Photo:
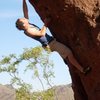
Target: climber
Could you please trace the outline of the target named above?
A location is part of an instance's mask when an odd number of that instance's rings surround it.
[[[50,18],[46,18],[44,21],[44,24],[42,28],[41,29],[37,26],[28,22],[29,17],[28,14],[28,10],[27,5],[25,1],[26,0],[23,0],[23,6],[24,18],[21,18],[17,19],[16,23],[16,27],[20,30],[23,30],[25,34],[26,35],[38,41],[42,44],[43,48],[50,48],[51,51],[57,51],[65,61],[66,60],[68,59],[70,63],[74,66],[80,71],[85,74],[89,72],[90,71],[90,67],[83,68],[77,61],[74,57],[70,49],[66,46],[57,41],[56,40],[54,37],[48,35],[46,32],[47,27],[50,21]]]

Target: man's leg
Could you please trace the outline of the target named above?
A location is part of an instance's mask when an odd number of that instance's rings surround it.
[[[85,74],[86,74],[92,69],[89,67],[85,67],[85,68],[81,66],[73,55],[72,52],[70,52],[67,58],[72,65],[74,66],[80,71]]]
[[[72,52],[70,52],[67,58],[68,58],[69,62],[74,66],[80,71],[83,72],[83,67],[78,63],[76,59],[73,55]]]

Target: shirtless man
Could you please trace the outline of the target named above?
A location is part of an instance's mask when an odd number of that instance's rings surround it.
[[[57,51],[61,56],[64,60],[68,59],[70,63],[80,71],[85,74],[89,72],[90,71],[90,67],[83,68],[77,61],[73,55],[72,52],[68,47],[61,43],[57,41],[55,41],[57,40],[53,38],[55,37],[49,36],[46,32],[46,31],[48,24],[48,19],[46,19],[44,20],[44,24],[42,28],[41,29],[37,26],[33,24],[29,23],[28,18],[29,20],[28,11],[27,5],[25,0],[23,0],[23,6],[24,18],[19,18],[16,22],[16,26],[19,30],[23,30],[26,36],[27,35],[29,37],[30,37],[40,42],[44,48],[50,48],[51,51]]]

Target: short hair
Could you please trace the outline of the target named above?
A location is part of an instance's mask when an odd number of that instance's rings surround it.
[[[25,24],[19,20],[21,19],[17,19],[16,23],[14,24],[16,24],[16,28],[20,30],[24,30],[23,29],[19,28]]]

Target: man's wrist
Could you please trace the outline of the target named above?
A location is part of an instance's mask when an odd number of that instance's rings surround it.
[[[45,27],[47,28],[47,25],[45,23],[44,26]]]

